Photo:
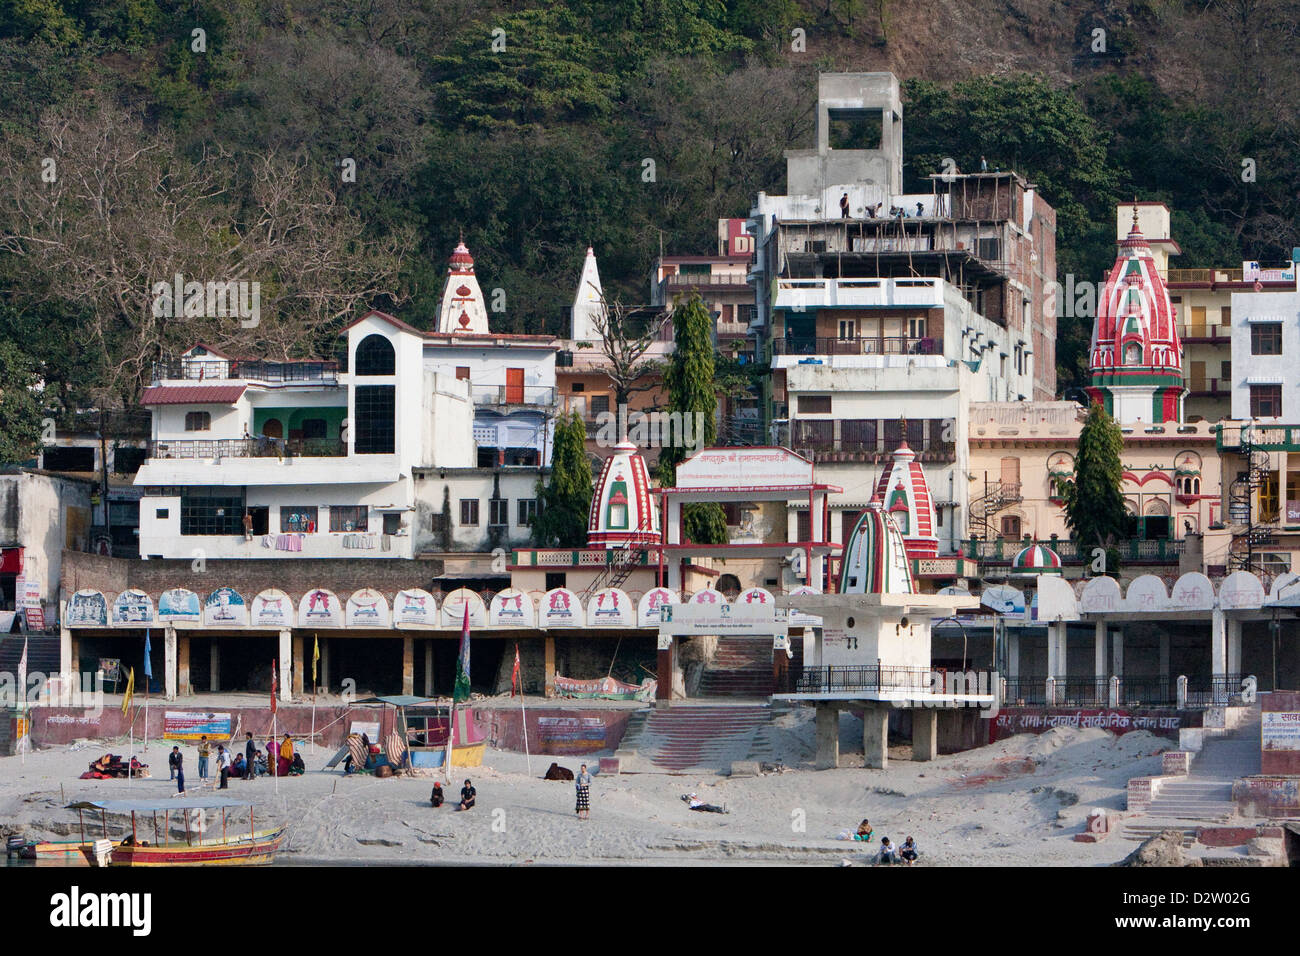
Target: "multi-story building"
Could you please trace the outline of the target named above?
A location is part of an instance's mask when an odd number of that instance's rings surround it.
[[[963,174],[952,169],[931,177],[929,193],[902,193],[902,108],[897,79],[892,74],[825,74],[820,77],[815,149],[787,153],[788,196],[759,195],[750,217],[757,257],[750,277],[756,291],[755,325],[772,368],[765,397],[772,444],[786,444],[817,461],[825,480],[846,489],[832,500],[832,536],[842,543],[846,524],[866,505],[879,468],[904,439],[925,465],[934,491],[940,552],[954,555],[967,535],[967,417],[970,402],[1047,400],[1055,396],[1055,310],[1046,308],[1045,292],[1055,279],[1055,213],[1032,185],[1013,172]],[[853,137],[865,125],[880,133],[873,141]]]

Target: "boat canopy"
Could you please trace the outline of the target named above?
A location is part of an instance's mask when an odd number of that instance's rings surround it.
[[[255,806],[250,802],[213,796],[178,800],[87,800],[70,803],[65,809],[102,811],[116,813],[146,813],[160,811],[202,809],[217,809]]]

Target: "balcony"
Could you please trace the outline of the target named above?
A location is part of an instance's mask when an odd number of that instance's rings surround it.
[[[897,449],[902,439],[894,421],[838,419],[796,419],[790,423],[790,448],[819,463],[834,462],[873,462]],[[925,419],[908,422],[907,444],[917,453],[918,460],[928,463],[950,463],[956,460],[956,447],[952,444],[924,434]],[[940,420],[930,420],[931,436],[940,436],[943,426]]]
[[[472,385],[471,392],[475,406],[498,406],[517,405],[548,407],[556,403],[556,388],[548,386],[501,385]]]
[[[1229,342],[1231,337],[1231,327],[1227,325],[1201,323],[1197,324],[1179,323],[1178,328],[1178,334],[1183,343],[1205,343],[1220,344]]]
[[[737,291],[746,292],[750,291],[745,272],[715,274],[675,274],[666,276],[660,280],[660,291],[664,301],[668,301],[673,294],[694,289],[721,291]]]
[[[171,358],[153,362],[151,379],[154,384],[167,380],[205,381],[210,380],[241,380],[282,384],[290,383],[337,385],[338,363],[333,361],[271,362],[257,360],[219,359],[214,358],[192,359]]]
[[[828,279],[778,279],[775,308],[798,311],[843,307],[906,307],[941,308],[943,304],[943,280],[935,278],[862,278]]]
[[[1231,378],[1192,378],[1187,380],[1187,386],[1192,397],[1230,397],[1232,385]]]
[[[1080,564],[1092,561],[1092,546],[1080,547],[1077,542],[1067,539],[1054,538],[1045,540],[1011,539],[999,539],[984,541],[972,539],[964,543],[964,553],[968,557],[990,565],[1009,565],[1015,555],[1028,546],[1036,544],[1054,550],[1060,557],[1063,564]],[[1157,563],[1176,563],[1184,550],[1184,541],[1168,539],[1149,540],[1132,539],[1118,542],[1115,546],[1121,561],[1140,564]]]
[[[216,440],[152,440],[147,443],[147,456],[151,459],[287,458],[298,457],[310,458],[343,457],[347,454],[347,444],[337,439],[298,439],[284,440],[264,438]]]
[[[790,337],[772,340],[773,355],[815,356],[820,355],[928,355],[942,354],[942,342],[932,337],[876,336],[826,337]]]

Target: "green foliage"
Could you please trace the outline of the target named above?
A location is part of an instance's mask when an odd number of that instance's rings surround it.
[[[675,347],[665,368],[663,379],[670,413],[695,416],[702,426],[697,449],[716,444],[717,387],[712,336],[713,319],[696,291],[690,297],[678,303],[673,314]],[[682,516],[684,540],[702,544],[719,544],[728,542],[725,514],[716,502],[685,505]],[[691,449],[671,445],[661,450],[656,472],[660,487],[670,487],[676,485],[676,468]]]
[[[58,0],[0,0],[0,37],[16,37],[26,40],[40,40],[52,45],[61,46],[74,44],[81,39],[81,32],[73,18],[69,17]]]
[[[1064,501],[1066,521],[1074,539],[1084,548],[1097,547],[1108,549],[1107,574],[1116,574],[1118,567],[1111,550],[1116,542],[1128,534],[1130,523],[1121,489],[1123,471],[1120,456],[1123,446],[1123,437],[1119,426],[1100,403],[1093,403],[1080,433],[1072,479],[1057,479],[1058,493]]]
[[[33,390],[37,382],[36,365],[16,346],[0,339],[0,464],[15,464],[27,461],[35,457],[40,446],[41,428],[40,408]]]
[[[592,466],[585,450],[586,428],[582,419],[576,412],[569,416],[563,416],[556,422],[549,484],[538,488],[539,512],[532,526],[533,540],[539,548],[576,548],[585,546],[593,487]]]

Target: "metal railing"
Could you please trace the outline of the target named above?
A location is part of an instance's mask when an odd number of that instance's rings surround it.
[[[1231,336],[1231,327],[1226,325],[1203,323],[1198,324],[1190,323],[1180,323],[1177,328],[1179,337],[1185,341],[1209,340],[1218,341],[1227,341]]]
[[[942,353],[942,342],[934,337],[881,336],[819,337],[790,337],[774,339],[772,345],[773,355],[802,355],[809,356],[822,355],[913,354],[929,355]]]
[[[895,667],[878,665],[853,665],[805,666],[795,685],[794,693],[830,693],[847,691],[924,693],[931,690],[934,671],[928,668]]]
[[[1081,550],[1077,542],[1067,539],[999,539],[992,540],[970,540],[965,543],[964,552],[967,557],[990,563],[1009,563],[1020,550],[1034,544],[1050,548],[1058,554],[1065,564],[1092,559],[1092,547],[1087,547]],[[1115,543],[1121,560],[1140,561],[1175,562],[1184,550],[1184,541],[1170,539],[1150,540],[1131,539]]]
[[[1210,677],[1188,678],[1187,706],[1193,708],[1241,703],[1243,676],[1237,672]]]
[[[185,380],[194,381],[232,379],[280,383],[296,382],[330,384],[337,383],[338,363],[334,361],[274,362],[269,361],[207,358],[201,359],[181,359],[171,358],[153,362],[152,381],[156,383],[165,380]]]
[[[1194,395],[1225,396],[1231,394],[1231,378],[1188,378],[1187,385],[1190,394]]]
[[[525,405],[548,406],[555,404],[556,398],[556,388],[548,386],[472,385],[471,390],[474,405]]]
[[[1046,706],[1090,708],[1125,707],[1175,708],[1179,706],[1178,681],[1177,677],[1139,676],[1120,678],[1112,698],[1112,678],[1057,676],[1052,683],[1053,699],[1049,700],[1048,676],[1042,675],[1020,676],[1003,678],[1002,704],[1008,706]],[[1227,674],[1213,677],[1189,678],[1184,706],[1191,709],[1242,702],[1242,674]]]
[[[295,439],[249,438],[245,439],[191,440],[152,440],[147,443],[147,454],[150,459],[277,458],[296,457],[342,457],[347,455],[347,444],[337,439]]]

